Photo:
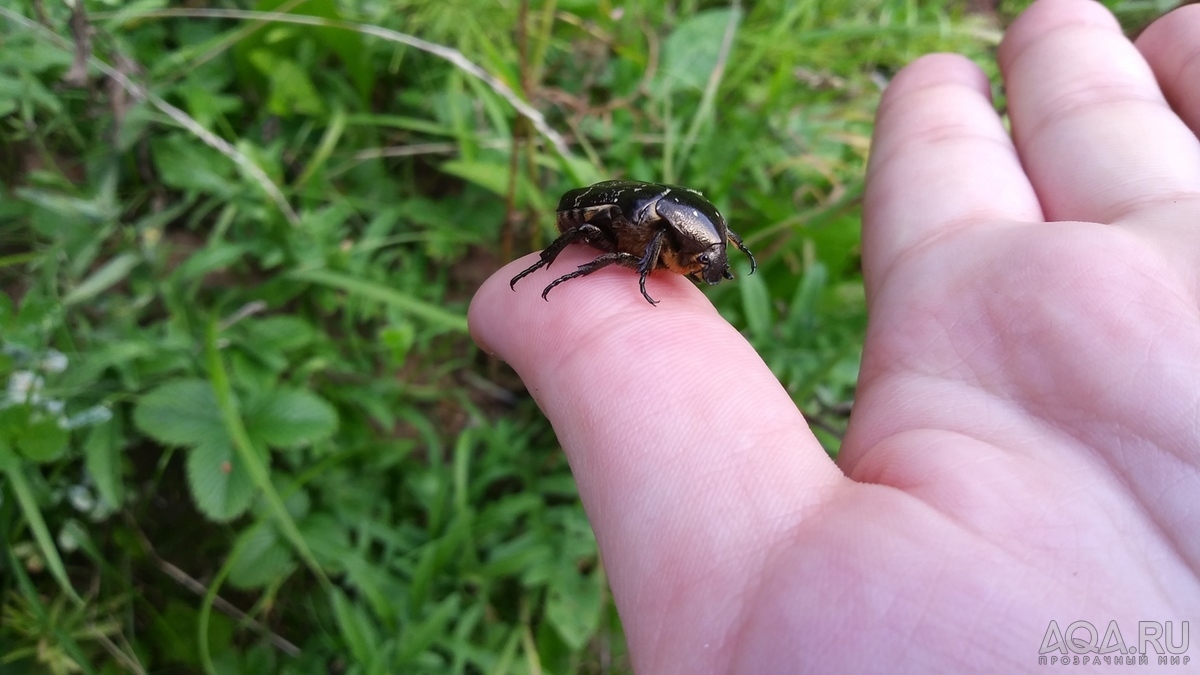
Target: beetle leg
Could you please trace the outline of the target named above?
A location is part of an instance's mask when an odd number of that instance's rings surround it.
[[[567,274],[555,280],[546,287],[542,294],[543,299],[548,301],[547,295],[552,288],[566,281],[587,275],[613,264],[617,264],[637,270],[641,261],[632,254],[620,252],[604,253],[591,262],[580,266],[573,272]],[[657,302],[646,296],[652,304]]]
[[[731,230],[727,230],[727,235],[730,241],[734,243],[736,247],[748,256],[751,262],[751,274],[757,269],[757,263],[755,257],[743,242],[740,236]],[[727,278],[733,278],[731,276]]]
[[[540,259],[531,266],[518,274],[510,282],[510,288],[515,291],[515,285],[519,280],[543,267],[549,267],[566,246],[579,240],[586,241],[598,236],[602,236],[602,232],[595,225],[583,224],[576,228],[565,232],[540,253]]]
[[[647,278],[650,272],[654,270],[657,266],[665,233],[665,230],[659,230],[655,234],[647,246],[644,252],[643,257],[639,260],[637,270],[640,276],[639,282],[640,290],[645,299],[653,305],[658,303],[648,295],[645,287]]]

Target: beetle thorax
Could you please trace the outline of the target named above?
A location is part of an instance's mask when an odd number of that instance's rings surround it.
[[[725,228],[723,219],[715,209],[707,208],[687,198],[686,194],[677,195],[669,193],[658,200],[650,207],[658,217],[666,221],[668,227],[676,236],[674,243],[683,251],[698,253],[716,244],[723,244],[725,239]]]
[[[663,247],[660,264],[678,273],[691,275],[710,284],[715,283],[725,276],[728,266],[726,257],[725,230],[724,221],[716,210],[690,197],[689,193],[684,192],[677,195],[668,193],[651,205],[653,212],[663,223],[671,245]]]

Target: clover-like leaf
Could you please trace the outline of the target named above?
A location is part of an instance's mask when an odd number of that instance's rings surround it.
[[[321,440],[331,435],[337,428],[338,418],[335,409],[325,400],[309,391],[294,389],[278,389],[259,395],[248,406],[245,417],[248,434],[272,447],[293,448]]]
[[[199,444],[189,452],[186,465],[187,478],[191,493],[198,509],[212,520],[220,522],[228,521],[242,514],[250,505],[257,492],[249,471],[227,439]],[[267,453],[263,452],[262,461],[268,461]]]
[[[56,418],[49,416],[42,416],[34,419],[20,431],[16,438],[16,446],[24,456],[37,462],[49,462],[59,457],[66,448],[68,439],[68,432],[61,427]]]
[[[236,556],[230,563],[229,581],[233,586],[244,589],[260,588],[276,580],[287,576],[295,569],[296,563],[290,547],[279,535],[274,528],[264,525],[246,530],[239,537],[239,544],[235,546]]]
[[[134,411],[134,421],[139,430],[164,444],[181,445],[227,442],[227,434],[212,387],[207,381],[195,379],[181,379],[164,384],[142,397]]]

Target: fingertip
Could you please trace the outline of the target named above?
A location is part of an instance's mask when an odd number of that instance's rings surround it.
[[[1200,135],[1200,87],[1194,86],[1200,76],[1200,5],[1192,4],[1178,8],[1161,17],[1145,29],[1134,43],[1152,68],[1160,88],[1171,106],[1188,125],[1194,134]]]
[[[1012,64],[1030,44],[1039,40],[1047,33],[1067,27],[1079,27],[1092,26],[1120,32],[1120,26],[1115,17],[1101,3],[1094,0],[1037,0],[1017,17],[1007,30],[998,50],[997,59],[1002,71],[1008,74]]]
[[[501,315],[497,313],[496,309],[512,302],[516,295],[515,283],[509,280],[516,278],[509,273],[514,269],[524,269],[519,266],[534,254],[530,255],[507,264],[486,279],[472,298],[467,312],[468,330],[476,345],[487,354],[507,360],[503,354],[498,353],[492,338],[501,327],[498,320]]]
[[[943,86],[947,84],[954,84],[970,87],[990,97],[990,84],[986,75],[975,63],[960,54],[950,53],[931,53],[919,57],[900,70],[885,89],[881,106],[888,101],[904,95],[908,92],[933,86]]]
[[[639,293],[637,275],[615,266],[554,286],[552,296],[545,291],[556,278],[596,257],[594,252],[582,246],[568,246],[552,266],[539,269],[513,283],[514,276],[532,265],[539,255],[535,252],[509,263],[488,278],[475,293],[468,310],[468,326],[472,338],[482,350],[513,365],[522,376],[535,376],[542,365],[564,357],[576,343],[606,326],[612,327],[614,317],[620,317],[622,322],[649,318],[643,313],[652,308]],[[700,291],[680,276],[658,271],[647,279],[647,287],[656,297],[669,299],[676,309],[691,311],[714,311]]]
[[[912,134],[911,124],[927,119],[930,113],[944,112],[943,104],[950,97],[960,99],[965,95],[972,98],[982,97],[987,106],[991,105],[990,83],[985,73],[974,63],[961,55],[948,53],[936,53],[922,56],[905,66],[886,87],[876,114],[876,133],[872,147],[870,173],[892,149],[893,145],[907,143]],[[929,103],[922,98],[934,101]]]

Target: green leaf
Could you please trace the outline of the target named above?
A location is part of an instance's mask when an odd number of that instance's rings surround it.
[[[227,198],[233,195],[237,188],[232,180],[233,165],[216,151],[198,140],[182,134],[153,137],[150,142],[151,154],[159,176],[166,185],[183,190],[208,193]]]
[[[25,92],[26,87],[24,81],[21,79],[0,75],[0,117],[5,117],[18,110],[17,101]]]
[[[828,284],[829,275],[827,266],[819,261],[814,261],[806,267],[789,306],[789,314],[807,321],[815,320],[819,306],[819,302]]]
[[[162,668],[158,670],[183,670],[187,672],[202,672],[201,645],[197,642],[198,623],[201,619],[200,613],[188,602],[172,598],[167,600],[165,608],[150,614],[153,618],[146,630],[152,644],[160,650],[165,663],[182,664],[190,667],[171,669]],[[219,654],[229,651],[235,630],[235,623],[225,615],[217,614],[207,618],[205,650]]]
[[[403,614],[403,603],[397,602],[397,598],[403,598],[407,590],[406,584],[398,577],[379,564],[377,560],[367,558],[364,554],[371,555],[365,551],[348,551],[340,558],[341,567],[345,573],[345,588],[353,588],[361,604],[368,605],[374,613],[381,621],[388,622],[396,621],[398,615]]]
[[[770,294],[762,275],[758,274],[752,275],[738,271],[738,286],[746,319],[751,336],[757,341],[764,341],[770,338],[773,321]]]
[[[357,664],[369,664],[379,657],[379,637],[374,623],[362,608],[351,602],[340,589],[333,588],[330,593],[335,615],[343,638]]]
[[[122,478],[122,452],[120,431],[116,421],[108,421],[92,428],[83,444],[86,467],[102,497],[111,505],[118,506],[123,503],[124,493]]]
[[[77,604],[82,605],[83,601],[75,591],[68,577],[63,563],[33,493],[33,489],[19,463],[11,463],[5,469],[5,476],[25,519],[25,522],[33,534],[46,565],[62,590]]]
[[[665,40],[663,47],[662,87],[657,90],[661,95],[684,89],[703,90],[717,62],[724,37],[733,9],[714,9],[697,13],[683,21]]]
[[[413,624],[410,630],[402,634],[400,652],[397,657],[397,662],[402,664],[413,660],[428,649],[442,636],[446,635],[449,623],[461,613],[460,606],[460,597],[456,594],[452,594],[435,606],[427,613],[424,622]]]
[[[583,648],[597,631],[602,613],[602,597],[599,577],[581,575],[571,568],[560,568],[561,572],[552,579],[546,603],[546,616],[566,643],[573,649],[577,650]]]
[[[92,298],[125,279],[131,270],[140,262],[140,256],[136,254],[127,252],[116,256],[92,274],[63,298],[63,303],[69,306]]]
[[[218,271],[223,271],[244,259],[249,247],[244,245],[221,242],[215,242],[195,253],[175,269],[172,276],[181,281],[189,281],[200,278],[211,272]]]
[[[260,588],[288,576],[297,567],[290,548],[281,539],[275,529],[268,524],[262,523],[243,532],[239,537],[233,549],[237,556],[231,560],[228,581],[237,588],[248,589]]]
[[[506,197],[508,193],[509,175],[509,168],[506,162],[475,161],[456,159],[443,162],[440,167],[442,171],[461,178],[501,197]],[[541,191],[532,186],[526,176],[522,174],[517,178],[517,202],[519,206],[530,202],[538,211],[546,211],[550,205],[545,202],[545,198]]]
[[[102,199],[86,199],[67,195],[56,192],[31,188],[18,188],[14,192],[20,199],[36,205],[61,218],[55,221],[58,225],[60,235],[62,229],[74,226],[89,227],[115,219],[118,215],[115,207],[110,201]],[[41,229],[50,230],[49,225]]]
[[[297,316],[281,315],[245,322],[243,329],[246,333],[247,339],[260,349],[284,352],[306,346],[316,338],[316,332],[311,323]]]
[[[14,405],[0,409],[0,439],[16,440],[28,425],[31,414],[31,406],[23,405]]]
[[[443,162],[441,166],[442,171],[459,177],[469,182],[479,186],[499,196],[505,196],[508,190],[509,176],[510,171],[506,162],[491,162],[460,160],[456,159]]]
[[[437,573],[440,568],[438,552],[438,548],[434,543],[426,547],[421,553],[412,574],[412,579],[409,585],[409,599],[410,611],[415,612],[420,611],[428,596]]]
[[[249,61],[271,83],[267,105],[271,113],[282,116],[305,115],[318,117],[323,115],[324,107],[321,97],[305,70],[294,61],[279,56],[269,50],[254,50],[249,55]]]
[[[187,111],[204,128],[213,128],[215,124],[220,123],[226,114],[239,110],[246,104],[242,99],[236,96],[220,93],[220,84],[202,76],[198,76],[194,74],[177,87],[175,91],[185,101]]]
[[[193,444],[227,442],[227,435],[211,385],[206,380],[182,379],[164,384],[141,398],[134,411],[134,422],[138,429],[162,443],[172,445],[189,445]]]
[[[186,465],[188,483],[197,508],[210,519],[219,522],[228,521],[242,514],[250,505],[257,493],[252,477],[240,457],[226,439],[216,442],[202,443],[189,452]],[[270,458],[262,453],[264,463]]]
[[[16,437],[16,445],[23,455],[36,462],[48,462],[58,458],[66,448],[69,435],[67,431],[60,426],[57,418],[50,416],[43,416],[35,419],[21,430]]]
[[[379,334],[380,342],[390,349],[393,363],[397,365],[402,365],[407,357],[415,341],[416,335],[416,326],[410,321],[401,320],[380,330]]]
[[[311,36],[316,43],[336,53],[341,60],[345,69],[361,93],[366,95],[375,81],[376,73],[372,68],[370,54],[365,48],[362,35],[355,31],[332,27],[289,26],[289,34],[306,37]],[[339,3],[334,0],[308,0],[299,4],[285,0],[259,0],[253,5],[257,11],[278,11],[296,15],[317,17],[336,22],[345,19],[339,9]],[[261,42],[278,50],[282,46],[278,40],[265,39]]]
[[[0,472],[6,471],[16,468],[20,463],[20,459],[7,440],[0,436]]]
[[[344,524],[327,513],[317,513],[304,519],[301,524],[302,537],[311,547],[313,553],[325,567],[335,570],[342,569],[344,559],[357,554],[350,540],[350,534]]]
[[[0,327],[5,328],[9,328],[13,323],[16,316],[16,312],[13,301],[7,294],[0,293]],[[5,267],[8,261],[13,261],[13,256],[4,256],[0,258],[0,267]],[[6,358],[6,366],[1,373],[9,370]],[[22,261],[13,264],[23,264],[30,261]],[[0,356],[4,356],[1,351]]]
[[[419,317],[444,329],[467,333],[467,321],[462,313],[452,312],[387,286],[325,269],[296,270],[288,276],[293,278],[342,290],[351,294],[380,301]]]
[[[264,394],[254,401],[245,415],[245,424],[252,438],[258,439],[270,446],[289,448],[311,443],[328,437],[336,430],[338,419],[336,411],[327,401],[308,391],[292,389],[281,389]]]

